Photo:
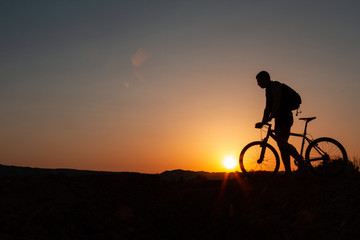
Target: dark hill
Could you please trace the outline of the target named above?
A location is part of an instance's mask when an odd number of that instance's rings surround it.
[[[360,188],[357,172],[347,173],[337,178],[321,178],[311,175],[305,175],[288,178],[280,176],[267,182],[249,182],[242,179],[241,175],[230,174],[228,180],[219,179],[219,174],[183,171],[179,170],[155,174],[86,172],[86,174],[66,174],[64,169],[59,175],[51,171],[38,174],[17,174],[0,177],[0,240],[15,239],[75,239],[187,239],[357,239],[360,233]],[[171,178],[172,173],[179,177]]]
[[[23,167],[13,166],[1,165],[0,163],[0,177],[5,176],[20,176],[51,175],[57,175],[61,174],[66,175],[76,175],[93,174],[97,172],[95,171],[82,170],[68,169],[49,169],[39,168]],[[101,173],[105,173],[107,172],[103,172]]]

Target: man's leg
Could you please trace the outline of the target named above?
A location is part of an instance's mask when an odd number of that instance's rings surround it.
[[[276,134],[277,136],[277,143],[280,150],[282,159],[285,169],[285,173],[291,173],[290,155],[288,149],[289,148],[288,146],[289,144],[287,143],[288,139],[289,138],[285,136],[280,134]]]
[[[282,159],[285,169],[285,173],[290,174],[291,172],[290,155],[297,154],[298,156],[298,154],[295,147],[288,143],[288,141],[290,134],[290,130],[293,123],[293,117],[291,112],[290,112],[279,115],[275,120],[275,130],[276,140],[280,150]]]

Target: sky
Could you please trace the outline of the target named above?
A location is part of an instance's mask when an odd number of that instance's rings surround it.
[[[302,96],[301,114],[295,118],[293,132],[302,132],[304,123],[298,117],[318,117],[308,125],[312,137],[333,137],[342,143],[351,159],[359,159],[358,137],[360,133],[360,81],[359,77],[360,61],[359,1],[341,0],[280,0],[266,1],[254,0],[228,1],[200,0],[164,1],[128,0],[118,1],[96,0],[58,1],[13,1],[0,1],[0,164],[47,168],[69,168],[108,171],[129,171],[149,173],[159,173],[166,170],[181,169],[197,171],[223,171],[221,161],[226,156],[238,157],[241,150],[247,143],[261,139],[262,133],[253,126],[261,120],[265,102],[265,91],[257,86],[255,75],[262,70],[268,71],[273,79],[285,83],[295,89]],[[298,147],[298,141],[290,139],[292,143]]]

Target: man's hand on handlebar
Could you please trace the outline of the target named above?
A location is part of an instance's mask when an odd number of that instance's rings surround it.
[[[255,128],[262,128],[265,123],[261,122],[259,122],[255,124]]]

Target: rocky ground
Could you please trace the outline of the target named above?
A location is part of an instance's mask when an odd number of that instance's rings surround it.
[[[357,172],[349,171],[336,178],[320,178],[310,174],[290,177],[280,176],[265,182],[253,182],[245,180],[240,174],[234,173],[228,175],[175,171],[158,174],[85,172],[84,174],[66,174],[66,170],[50,174],[44,173],[0,176],[0,240],[17,239],[72,239],[76,240],[89,239],[99,240],[112,239],[358,239],[360,232],[360,183]]]

